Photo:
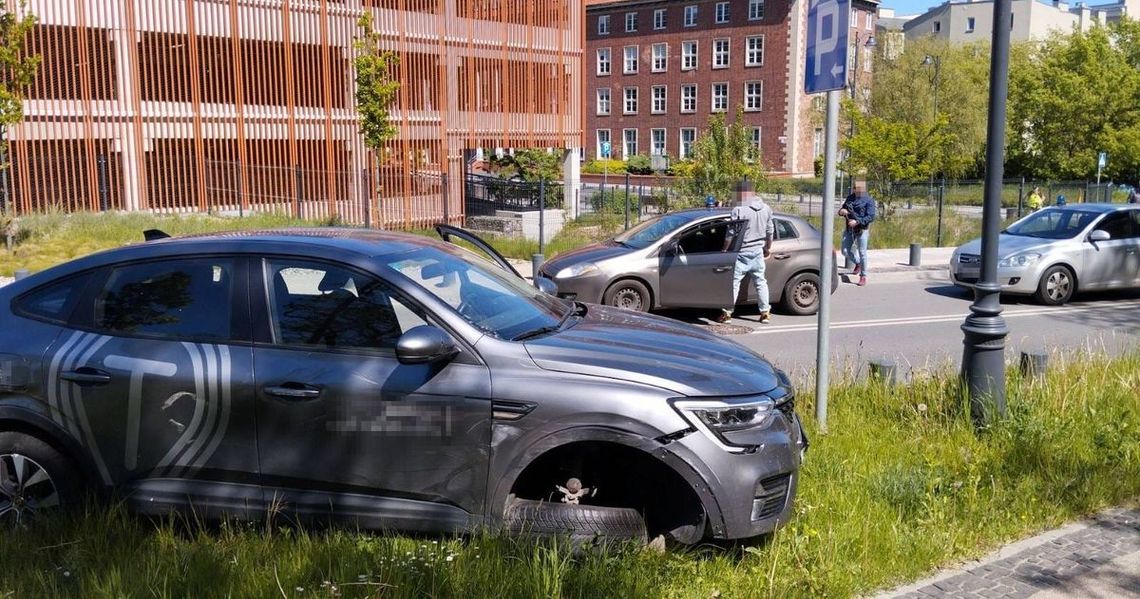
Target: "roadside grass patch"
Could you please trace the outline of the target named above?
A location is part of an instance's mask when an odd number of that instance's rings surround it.
[[[770,537],[744,545],[701,546],[658,554],[625,544],[574,552],[564,543],[476,535],[469,537],[416,537],[291,526],[280,517],[255,524],[229,523],[204,526],[178,518],[153,520],[129,516],[120,508],[96,508],[60,521],[0,534],[0,597],[701,597],[849,597],[918,578],[934,569],[986,553],[1001,544],[1140,496],[1140,353],[1113,359],[1091,356],[1069,361],[1055,360],[1045,381],[1021,380],[1015,371],[1008,378],[1009,417],[980,432],[974,430],[952,374],[925,377],[894,387],[849,378],[832,386],[828,435],[815,431],[810,385],[800,385],[799,407],[813,441],[801,476],[794,520]]]

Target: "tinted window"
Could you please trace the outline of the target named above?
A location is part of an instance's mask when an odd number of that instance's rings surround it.
[[[699,217],[699,214],[682,212],[656,217],[644,222],[613,238],[617,242],[635,248],[645,248]]]
[[[17,311],[33,316],[60,323],[66,322],[77,297],[89,280],[88,275],[80,275],[43,286],[21,296],[16,302]]]
[[[796,230],[789,221],[778,219],[774,219],[775,239],[780,240],[797,238],[798,234]]]
[[[228,340],[231,336],[231,307],[234,264],[230,259],[189,259],[136,264],[114,268],[96,299],[94,314],[94,327],[108,332],[187,339]]]
[[[1038,211],[1009,227],[1005,232],[1012,235],[1054,239],[1063,239],[1072,238],[1087,227],[1094,219],[1098,217],[1098,213],[1089,211],[1053,208]]]
[[[1108,216],[1096,226],[1096,230],[1102,230],[1109,233],[1111,239],[1124,239],[1131,238],[1136,236],[1136,230],[1133,223],[1133,219],[1128,212],[1118,212]]]
[[[282,259],[267,261],[266,277],[270,282],[270,308],[275,340],[280,344],[352,349],[394,349],[400,336],[408,330],[426,323],[419,311],[411,308],[378,279],[339,266]]]
[[[710,225],[703,226],[683,236],[679,242],[680,249],[686,254],[722,252],[729,224],[727,220]]]

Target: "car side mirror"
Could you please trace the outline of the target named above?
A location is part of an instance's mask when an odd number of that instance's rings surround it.
[[[557,296],[558,288],[556,283],[548,278],[535,276],[534,281],[534,286],[539,290],[545,294],[553,296]]]
[[[400,363],[405,365],[432,363],[448,359],[457,354],[459,350],[453,339],[441,329],[428,325],[422,325],[410,329],[399,338],[396,345],[396,356]]]
[[[675,239],[671,239],[664,244],[661,249],[661,254],[666,256],[670,255],[674,255],[678,254],[679,246],[679,241]]]
[[[1091,232],[1089,236],[1089,241],[1094,242],[1101,242],[1110,240],[1111,236],[1108,232],[1103,230],[1098,229]]]

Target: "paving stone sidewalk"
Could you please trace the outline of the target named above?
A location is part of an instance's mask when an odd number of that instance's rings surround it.
[[[1092,597],[1097,598],[1140,597],[1140,508],[1125,509],[1121,508],[1105,512],[1083,522],[1067,526],[1009,546],[989,557],[956,570],[946,571],[926,580],[879,595],[879,599],[982,598],[1047,598]]]

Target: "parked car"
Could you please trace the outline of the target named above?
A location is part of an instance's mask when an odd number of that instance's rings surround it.
[[[742,236],[735,236],[735,245],[726,252],[722,251],[731,223],[730,210],[718,208],[677,211],[651,218],[607,241],[590,245],[554,256],[541,267],[539,275],[555,282],[559,296],[638,311],[660,308],[724,308],[733,303],[731,296],[733,269]],[[800,217],[776,213],[774,218],[775,238],[766,275],[772,304],[781,304],[789,313],[801,315],[812,314],[818,310],[820,289],[819,256],[821,241],[820,232]],[[757,305],[756,290],[750,278],[742,282],[741,292],[735,303]],[[832,292],[838,285],[838,271],[832,269]]]
[[[220,234],[171,240],[151,231],[149,242],[81,258],[0,288],[0,519],[22,522],[78,501],[87,490],[119,496],[133,509],[147,514],[192,509],[197,515],[257,518],[279,508],[298,517],[330,519],[372,528],[452,533],[488,527],[516,532],[632,537],[666,534],[683,543],[766,534],[790,518],[806,439],[794,408],[794,390],[786,375],[753,351],[695,327],[648,315],[561,299],[528,285],[500,256],[498,266],[455,245],[406,234],[330,228]]]
[[[1140,206],[1113,204],[1072,204],[1035,211],[1014,223],[999,234],[997,278],[1003,294],[1032,295],[1043,304],[1060,305],[1069,301],[1077,291],[1086,291],[1140,287]],[[981,265],[981,240],[976,239],[957,248],[952,256],[949,270],[953,284],[971,289],[979,282]]]

